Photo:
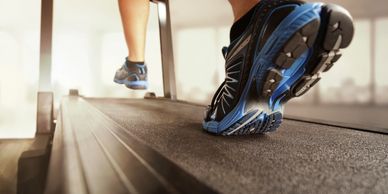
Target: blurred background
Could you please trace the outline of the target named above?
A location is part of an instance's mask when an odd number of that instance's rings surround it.
[[[388,109],[388,73],[387,51],[385,47],[388,43],[388,0],[333,0],[327,1],[342,5],[350,11],[354,17],[356,30],[354,40],[350,47],[343,52],[343,57],[314,89],[301,98],[293,100],[286,110],[287,115],[303,118],[325,120],[388,129],[387,113]],[[126,48],[123,36],[117,1],[95,0],[56,0],[54,4],[54,21],[52,75],[54,92],[58,107],[61,98],[71,88],[78,88],[82,95],[90,97],[103,97],[142,98],[145,92],[131,91],[122,86],[114,84],[112,80],[115,70],[120,67],[126,56]],[[0,138],[25,138],[34,136],[35,128],[39,65],[40,0],[0,0]],[[231,7],[226,0],[171,0],[171,10],[178,99],[208,105],[215,90],[224,78],[224,60],[221,54],[221,48],[229,44],[229,29],[233,21]],[[146,52],[146,61],[149,66],[150,90],[159,96],[163,95],[157,7],[152,3]]]

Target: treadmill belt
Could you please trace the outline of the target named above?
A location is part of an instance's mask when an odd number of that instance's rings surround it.
[[[216,190],[223,193],[383,193],[388,191],[388,135],[360,131],[349,129],[289,120],[285,120],[277,132],[264,135],[227,137],[211,135],[203,131],[201,125],[204,107],[200,106],[160,99],[151,100],[135,99],[85,99],[91,104],[157,151],[202,181]]]

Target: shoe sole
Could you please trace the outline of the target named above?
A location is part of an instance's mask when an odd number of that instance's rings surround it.
[[[269,110],[255,110],[246,114],[238,121],[220,134],[224,135],[240,135],[257,134],[275,131],[281,124],[283,117],[282,109],[284,104],[294,97],[298,97],[303,95],[320,80],[322,73],[326,72],[331,69],[333,65],[341,56],[340,49],[348,47],[353,37],[354,29],[352,19],[349,13],[341,7],[336,5],[325,5],[321,7],[320,17],[311,21],[305,25],[300,27],[286,42],[273,58],[272,65],[266,68],[265,79],[259,79],[263,74],[259,69],[256,75],[257,77],[256,83],[262,83],[261,86],[257,86],[259,95],[264,98],[270,108]],[[313,53],[309,53],[312,49]]]
[[[126,80],[118,80],[114,79],[114,81],[115,83],[125,85],[127,88],[135,90],[144,90],[148,89],[148,81],[132,81],[130,82]]]

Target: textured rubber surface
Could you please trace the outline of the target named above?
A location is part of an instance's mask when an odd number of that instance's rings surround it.
[[[89,100],[100,110],[128,130],[128,132],[140,138],[146,143],[199,179],[220,192],[233,194],[248,193],[256,194],[265,193],[349,193],[353,194],[374,193],[386,193],[388,189],[388,162],[387,158],[388,142],[388,136],[374,133],[363,132],[336,127],[285,120],[277,132],[264,135],[236,136],[230,137],[210,135],[202,130],[201,125],[204,106],[199,106],[162,100],[119,100]]]

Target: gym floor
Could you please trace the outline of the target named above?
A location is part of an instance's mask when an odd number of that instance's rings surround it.
[[[17,168],[18,160],[21,154],[29,148],[33,141],[31,138],[26,140],[0,140],[0,194],[12,194],[16,193],[17,175]]]

